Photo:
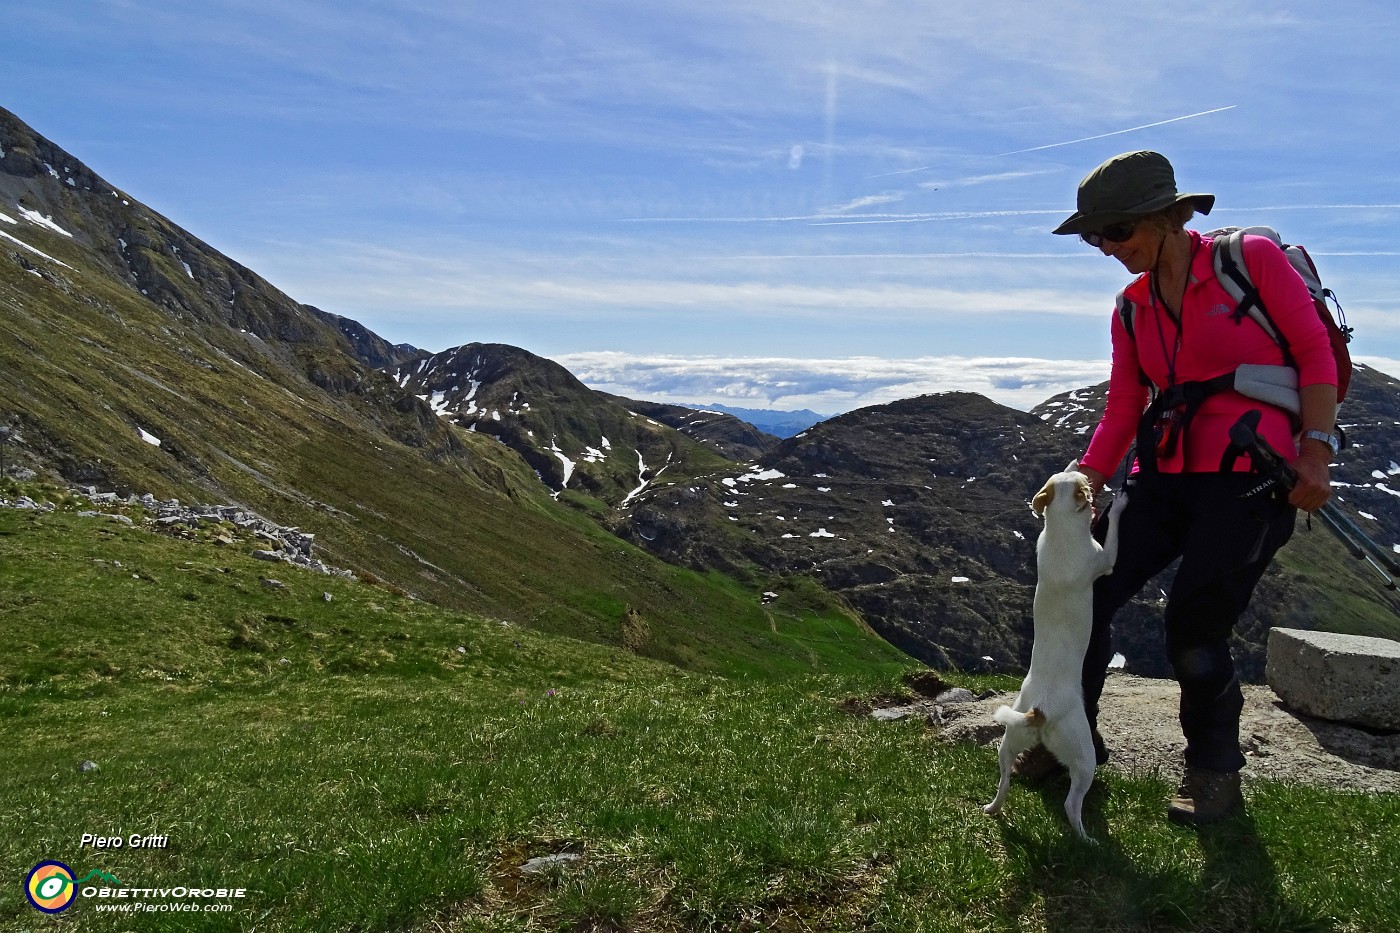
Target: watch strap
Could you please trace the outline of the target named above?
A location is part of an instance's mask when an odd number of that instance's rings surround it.
[[[1334,434],[1329,433],[1314,429],[1306,431],[1303,436],[1306,439],[1316,440],[1328,445],[1334,456],[1340,451],[1340,439]]]

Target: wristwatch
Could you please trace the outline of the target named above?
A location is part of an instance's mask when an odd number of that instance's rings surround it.
[[[1303,436],[1306,439],[1311,439],[1327,444],[1334,457],[1338,454],[1341,447],[1340,439],[1334,434],[1325,432],[1318,430],[1307,430]]]

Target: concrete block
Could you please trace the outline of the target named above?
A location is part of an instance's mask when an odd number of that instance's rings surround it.
[[[1316,718],[1381,730],[1400,730],[1400,642],[1379,638],[1289,629],[1272,629],[1268,637],[1266,660],[1266,681],[1287,707]]]

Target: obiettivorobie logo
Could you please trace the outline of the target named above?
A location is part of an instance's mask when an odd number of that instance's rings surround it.
[[[47,859],[33,867],[25,879],[25,895],[32,907],[46,914],[58,914],[70,908],[78,897],[94,902],[94,910],[102,912],[226,912],[234,909],[235,904],[248,896],[246,888],[193,886],[149,887],[127,884],[106,871],[94,870],[79,879],[66,863]]]
[[[97,879],[119,886],[123,883],[107,872],[94,870],[81,879],[75,879],[73,870],[64,863],[50,860],[42,862],[35,866],[26,878],[25,891],[27,899],[34,908],[47,914],[58,914],[69,908],[76,898],[78,886]]]

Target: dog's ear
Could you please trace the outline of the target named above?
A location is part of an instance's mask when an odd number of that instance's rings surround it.
[[[1077,504],[1077,508],[1081,509],[1087,506],[1092,506],[1094,497],[1092,486],[1087,477],[1081,474],[1075,488],[1075,496]]]
[[[1044,511],[1054,499],[1055,491],[1053,484],[1048,481],[1034,496],[1031,503],[1031,510],[1038,517],[1043,517]]]
[[[1076,458],[1068,464],[1064,472],[1071,473],[1079,472],[1080,461]]]

